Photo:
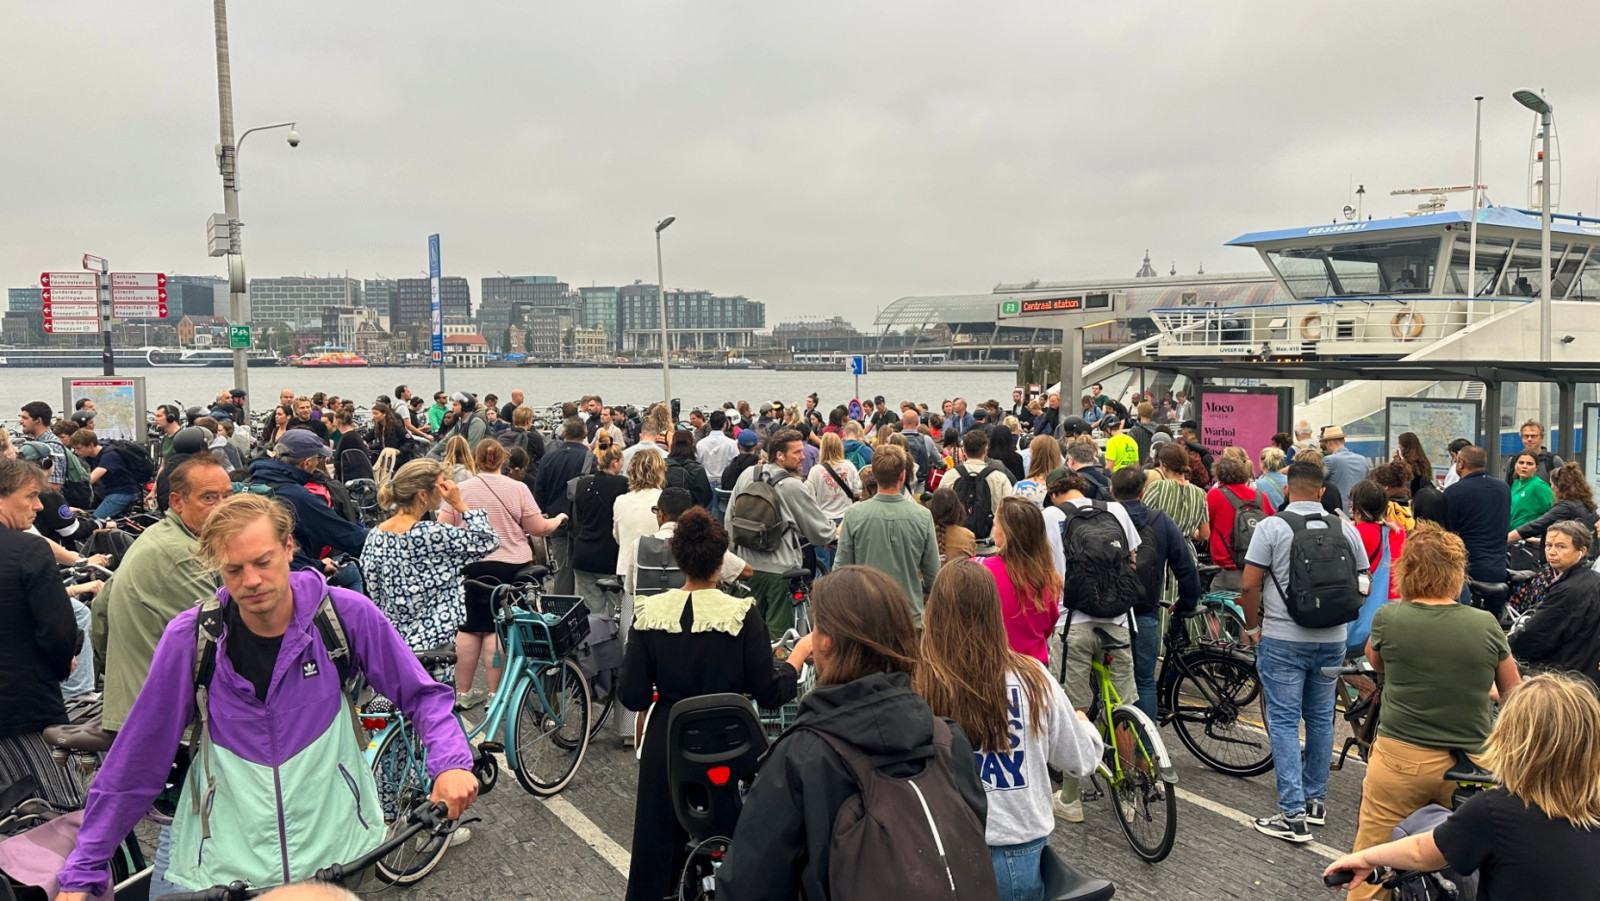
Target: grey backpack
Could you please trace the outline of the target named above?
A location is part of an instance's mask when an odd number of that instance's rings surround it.
[[[667,541],[648,534],[638,539],[635,561],[637,572],[634,588],[635,595],[647,596],[658,594],[677,588],[682,588],[686,580],[673,555]]]
[[[736,544],[765,553],[772,553],[778,550],[789,527],[775,486],[790,475],[786,472],[770,478],[763,467],[753,475],[751,481],[733,500],[729,510],[728,523],[730,535]]]

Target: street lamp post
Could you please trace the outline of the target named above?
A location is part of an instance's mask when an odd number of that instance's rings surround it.
[[[658,268],[658,291],[662,345],[662,366],[664,402],[670,405],[671,401],[669,353],[667,315],[661,244],[661,233],[675,221],[675,217],[670,216],[656,223],[655,232]]]
[[[1542,141],[1541,208],[1541,277],[1539,362],[1550,362],[1552,353],[1551,262],[1551,197],[1550,190],[1551,168],[1550,147],[1553,106],[1544,98],[1534,91],[1520,90],[1513,93],[1513,97],[1526,108],[1540,115]]]
[[[217,151],[218,163],[223,182],[224,212],[228,225],[229,319],[232,324],[243,324],[246,284],[238,201],[237,160],[244,138],[254,131],[286,127],[290,129],[288,141],[291,147],[297,147],[300,139],[293,122],[277,124],[250,129],[235,141],[231,89],[231,73],[228,41],[226,0],[213,0],[220,128],[220,141]],[[233,353],[234,383],[248,395],[248,348],[234,348]]]

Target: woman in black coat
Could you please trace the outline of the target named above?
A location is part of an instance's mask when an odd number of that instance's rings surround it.
[[[667,774],[667,725],[674,703],[701,695],[728,692],[750,695],[763,707],[778,707],[795,697],[798,668],[777,660],[771,651],[765,622],[750,598],[735,598],[717,589],[717,578],[728,544],[727,532],[703,509],[691,508],[680,516],[669,546],[686,580],[683,588],[635,601],[635,617],[619,678],[621,703],[629,710],[648,711],[640,753],[640,766],[627,894],[628,901],[655,901],[673,894],[674,881],[686,862],[688,837],[672,809]]]
[[[53,760],[41,733],[45,727],[68,722],[60,683],[70,675],[83,640],[49,545],[43,538],[26,533],[41,506],[39,496],[47,481],[46,471],[31,461],[11,457],[0,459],[0,784],[10,785],[25,776],[32,776],[50,802],[69,808],[81,806],[83,799],[75,781]]]
[[[671,449],[666,461],[665,487],[682,487],[690,493],[695,505],[708,508],[712,500],[713,494],[707,473],[696,457],[696,444],[693,431],[688,429],[678,429],[671,439]]]
[[[1016,447],[1016,436],[1004,424],[997,424],[990,428],[990,443],[988,458],[1002,464],[1011,473],[1013,482],[1021,480],[1026,477],[1026,467]]]

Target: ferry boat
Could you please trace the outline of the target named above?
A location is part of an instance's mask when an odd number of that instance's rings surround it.
[[[117,369],[159,368],[224,368],[232,366],[232,352],[224,348],[167,348],[147,346],[136,348],[120,347],[112,349]],[[16,347],[0,346],[0,367],[37,368],[99,368],[102,364],[102,349],[98,347]],[[247,356],[248,365],[254,367],[279,365],[278,357],[266,350],[251,350]]]
[[[326,347],[312,348],[305,355],[290,356],[290,365],[298,367],[317,368],[342,367],[369,367],[369,363],[365,358],[346,349]]]
[[[1158,392],[1189,387],[1181,365],[1238,361],[1311,362],[1324,360],[1363,363],[1358,376],[1333,385],[1301,379],[1263,381],[1295,388],[1295,418],[1314,425],[1342,424],[1354,448],[1370,458],[1382,457],[1387,399],[1394,397],[1484,400],[1485,385],[1459,373],[1456,380],[1422,381],[1385,378],[1385,363],[1432,364],[1448,374],[1452,363],[1539,362],[1539,299],[1542,291],[1540,214],[1536,211],[1487,205],[1477,212],[1475,255],[1472,251],[1470,211],[1450,211],[1248,233],[1227,243],[1256,249],[1276,284],[1275,292],[1257,292],[1241,304],[1181,304],[1148,310],[1157,333],[1085,366],[1083,384],[1102,382],[1111,396],[1124,396],[1137,385]],[[1552,362],[1571,364],[1592,360],[1600,333],[1600,219],[1558,213],[1553,217],[1550,259]],[[1506,449],[1515,446],[1516,425],[1541,409],[1538,386],[1506,383],[1503,400],[1512,412],[1485,418]],[[1598,401],[1593,385],[1578,385],[1577,404]]]

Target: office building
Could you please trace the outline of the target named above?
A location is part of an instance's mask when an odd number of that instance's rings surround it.
[[[523,321],[525,332],[524,348],[531,357],[538,360],[557,360],[570,358],[571,333],[579,324],[579,312],[575,306],[543,307],[529,310]]]
[[[380,318],[386,320],[391,316],[397,290],[397,280],[388,278],[379,277],[363,280],[362,305],[378,311]]]
[[[361,307],[361,281],[344,277],[290,277],[253,279],[249,281],[250,320],[254,323],[285,322],[304,328],[320,328],[323,307]]]
[[[605,330],[613,350],[615,346],[615,337],[618,333],[618,305],[619,289],[615,287],[591,287],[578,288],[582,325],[586,328],[599,328]]]
[[[481,278],[480,301],[487,302],[498,300],[507,301],[514,305],[523,305],[533,307],[555,307],[569,304],[569,286],[554,276],[501,276]]]
[[[740,296],[716,296],[708,291],[679,291],[666,292],[667,326],[673,352],[743,348],[752,346],[754,330],[765,327],[765,308],[763,303]],[[623,287],[619,293],[617,327],[620,332],[622,349],[660,352],[661,342],[660,303],[655,285],[636,284]]]
[[[396,294],[390,313],[390,331],[422,327],[425,331],[431,329],[431,281],[427,278],[404,278],[396,280]],[[440,279],[442,319],[445,324],[471,324],[471,304],[470,285],[464,277],[446,275]]]
[[[43,305],[41,288],[37,287],[8,288],[8,302],[7,311],[23,317],[31,334],[37,339],[43,339]],[[14,325],[8,333],[16,334],[17,330]]]

